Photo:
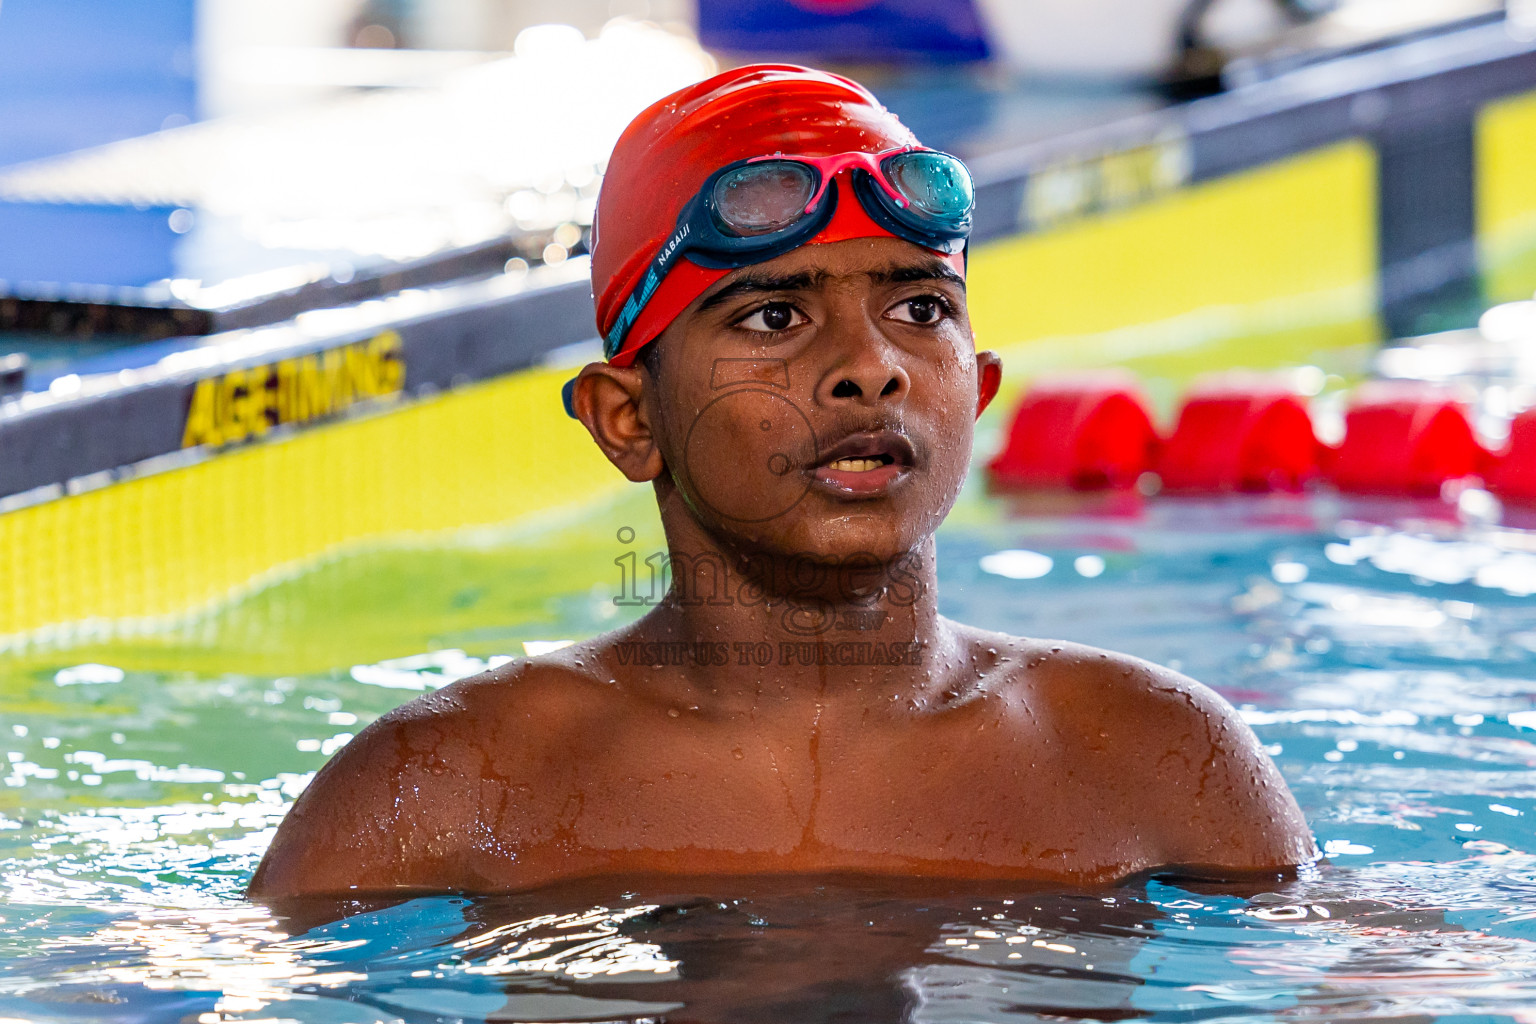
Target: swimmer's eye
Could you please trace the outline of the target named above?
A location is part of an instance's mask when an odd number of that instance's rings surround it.
[[[895,320],[925,326],[933,325],[953,314],[953,307],[947,298],[939,295],[921,295],[905,299],[897,303],[886,315]]]
[[[786,302],[770,302],[760,307],[736,323],[737,327],[761,333],[774,333],[784,331],[807,322],[807,318],[790,304]]]

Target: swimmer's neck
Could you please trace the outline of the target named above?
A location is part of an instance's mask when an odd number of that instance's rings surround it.
[[[630,643],[670,645],[714,645],[723,656],[710,665],[693,656],[670,661],[694,685],[723,696],[746,680],[770,679],[776,691],[825,697],[839,691],[889,699],[916,696],[946,687],[941,666],[951,663],[959,642],[955,625],[938,614],[933,537],[886,563],[867,555],[833,559],[738,549],[721,542],[691,520],[684,524],[666,522],[671,586],[662,601],[627,632]]]

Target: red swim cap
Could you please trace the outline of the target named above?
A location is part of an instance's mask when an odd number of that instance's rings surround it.
[[[608,164],[592,228],[592,282],[599,335],[606,337],[624,303],[675,228],[681,210],[713,172],[734,161],[772,154],[825,156],[854,151],[877,152],[917,143],[913,134],[868,91],[848,78],[792,65],[759,63],[727,71],[665,97],[638,115],[619,138]],[[623,349],[609,361],[629,366],[639,349],[657,337],[692,301],[731,271],[703,268],[683,257],[666,276],[627,335]],[[857,202],[839,203],[831,223],[808,244],[891,234],[868,217]],[[963,259],[951,260],[963,273]]]

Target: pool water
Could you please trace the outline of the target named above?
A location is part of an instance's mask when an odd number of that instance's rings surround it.
[[[0,724],[9,761],[0,794],[0,1021],[485,1021],[852,1022],[1353,1020],[1536,1021],[1536,515],[1498,509],[1479,491],[1454,504],[1280,496],[1209,500],[1120,496],[1002,499],[972,488],[940,535],[941,594],[945,613],[992,628],[1106,645],[1171,665],[1212,685],[1243,711],[1287,777],[1330,860],[1290,882],[1242,887],[1148,881],[1094,892],[846,878],[593,880],[520,896],[261,906],[240,893],[282,814],[325,758],[374,718],[406,699],[536,644],[586,636],[616,623],[618,527],[633,524],[640,545],[660,542],[643,496],[630,496],[574,524],[383,549],[336,559],[166,633],[110,638],[82,634],[0,654]]]

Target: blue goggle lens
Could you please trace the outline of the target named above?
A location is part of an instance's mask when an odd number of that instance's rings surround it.
[[[959,222],[971,212],[974,202],[974,187],[968,171],[960,161],[946,154],[926,151],[899,153],[886,159],[882,165],[888,181],[921,214],[940,221]]]

